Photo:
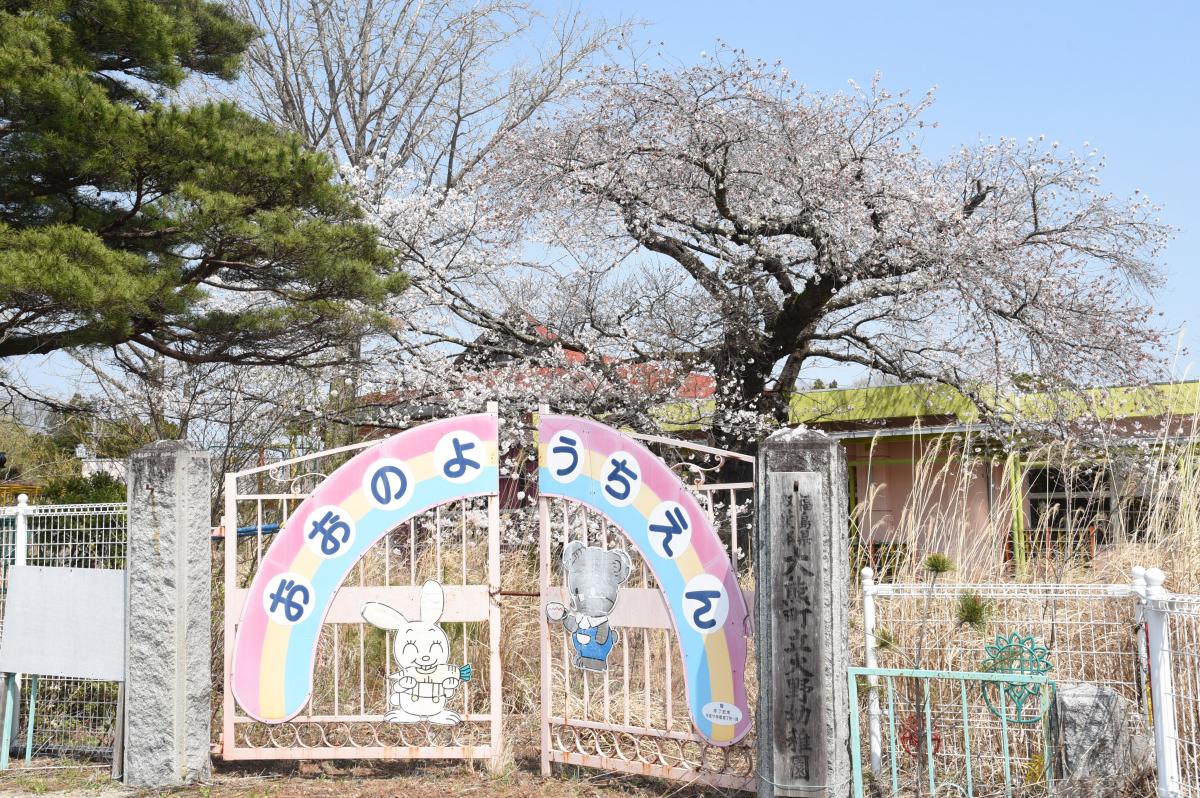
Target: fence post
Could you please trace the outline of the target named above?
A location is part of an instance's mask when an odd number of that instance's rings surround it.
[[[501,657],[502,618],[500,602],[494,600],[489,602],[489,690],[491,719],[490,726],[490,738],[491,754],[488,765],[491,773],[499,773],[503,766],[504,759],[502,666]],[[500,495],[494,495],[487,498],[488,516],[488,575],[489,591],[494,595],[502,589],[500,541]],[[487,412],[499,418],[499,407],[497,402],[487,402]]]
[[[28,521],[27,516],[29,511],[28,494],[18,494],[15,518],[14,551],[14,565],[23,566],[27,564],[28,535]]]
[[[1138,681],[1138,694],[1139,708],[1148,724],[1152,722],[1149,688],[1147,677],[1147,643],[1145,611],[1146,588],[1145,567],[1135,566],[1131,570],[1131,589],[1135,598],[1134,606],[1135,662]]]
[[[158,441],[134,452],[130,460],[127,574],[124,773],[126,785],[147,788],[168,788],[206,779],[210,775],[211,660],[210,460],[206,451],[185,441]]]
[[[13,566],[27,566],[28,552],[28,530],[29,498],[27,494],[21,493],[17,498],[14,520],[14,543]],[[8,730],[4,755],[5,763],[4,767],[7,767],[7,742],[11,739],[17,739],[19,735],[20,710],[23,674],[13,674],[7,682],[7,698],[4,710],[6,716],[4,720]]]
[[[878,667],[876,645],[875,587],[872,568],[866,567],[861,570],[863,605],[865,666],[872,669]],[[871,674],[868,678],[868,723],[871,771],[876,777],[882,773],[882,753],[881,712],[878,689],[878,677]]]
[[[760,444],[757,466],[754,561],[756,584],[756,650],[760,693],[757,714],[758,744],[758,793],[761,798],[780,796],[844,796],[851,784],[848,665],[848,595],[850,583],[846,461],[842,444],[822,433],[801,428],[776,432]]]
[[[1165,575],[1161,569],[1151,568],[1144,572],[1146,587],[1145,617],[1148,631],[1148,658],[1156,756],[1158,793],[1159,798],[1179,798],[1181,777],[1178,755],[1176,721],[1168,612],[1169,594],[1164,587]]]

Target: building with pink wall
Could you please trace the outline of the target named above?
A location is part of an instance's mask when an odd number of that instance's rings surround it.
[[[886,570],[889,557],[937,551],[948,554],[965,569],[1053,554],[1094,556],[1099,549],[1122,538],[1136,537],[1145,522],[1148,502],[1145,457],[1155,458],[1165,445],[1194,440],[1200,402],[1200,384],[1192,382],[1092,390],[1068,397],[1031,393],[998,403],[1002,409],[988,419],[962,394],[942,385],[907,385],[813,391],[794,396],[792,406],[793,421],[823,430],[840,439],[847,452],[852,517],[864,558]]]

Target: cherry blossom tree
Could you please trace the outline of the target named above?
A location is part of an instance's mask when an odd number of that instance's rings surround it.
[[[570,278],[542,286],[573,311],[563,332],[584,352],[603,346],[621,350],[628,361],[668,364],[713,375],[717,381],[715,408],[706,423],[719,445],[745,449],[767,423],[786,422],[788,399],[806,368],[821,362],[855,364],[905,380],[939,381],[960,388],[986,410],[1020,387],[1067,387],[1145,379],[1155,370],[1159,336],[1147,296],[1163,280],[1155,256],[1170,234],[1144,195],[1122,200],[1101,188],[1102,156],[1087,147],[1076,153],[1043,138],[987,140],[935,158],[922,150],[932,94],[914,100],[888,92],[880,83],[832,95],[805,89],[782,68],[724,49],[693,67],[676,69],[605,65],[592,76],[578,103],[551,110],[510,140],[489,174],[492,205],[529,208],[545,251],[571,263]]]
[[[501,397],[527,412],[540,401],[660,426],[665,415],[707,432],[717,445],[744,450],[767,428],[786,421],[790,395],[809,366],[850,363],[899,379],[942,381],[968,393],[983,410],[1011,407],[1009,393],[1026,389],[1137,381],[1152,375],[1159,338],[1147,296],[1162,280],[1155,256],[1170,234],[1145,196],[1119,201],[1099,184],[1103,159],[1088,147],[1076,153],[1044,139],[982,141],[936,158],[922,149],[932,96],[892,95],[878,83],[831,95],[800,87],[783,69],[726,49],[688,69],[607,64],[583,71],[619,33],[571,16],[557,22],[538,59],[512,70],[497,55],[526,37],[534,18],[519,5],[373,4],[360,0],[308,0],[278,12],[273,4],[243,0],[267,34],[250,77],[265,114],[337,154],[385,244],[402,254],[412,287],[393,301],[391,340],[367,343],[343,424],[401,426],[437,408]],[[679,394],[694,373],[713,378],[714,396]],[[655,377],[628,380],[634,365]]]
[[[528,318],[540,310],[523,301],[537,290],[538,272],[518,257],[527,216],[520,207],[496,204],[487,169],[508,138],[549,107],[570,101],[580,88],[583,70],[630,26],[606,24],[574,10],[548,20],[518,0],[387,2],[358,0],[237,0],[237,8],[265,34],[251,46],[242,97],[273,123],[301,134],[311,146],[338,157],[363,206],[382,223],[381,238],[394,243],[409,281],[410,296],[393,298],[391,340],[364,340],[355,348],[349,386],[341,369],[333,370],[329,385],[344,401],[307,401],[301,410],[319,423],[342,424],[348,431],[372,427],[395,428],[428,416],[433,402],[477,410],[483,385],[492,386],[491,398],[546,397],[546,384],[562,384],[561,400],[589,403],[588,392],[612,379],[604,359],[569,363],[551,353],[557,341],[535,331]]]

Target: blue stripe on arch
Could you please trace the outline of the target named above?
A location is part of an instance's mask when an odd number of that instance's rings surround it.
[[[600,495],[600,483],[583,473],[570,483],[561,483],[554,479],[546,466],[539,467],[539,485],[552,486],[552,490],[543,489],[541,494],[565,497],[589,507],[607,516],[622,530],[649,565],[667,602],[684,655],[684,667],[688,670],[687,679],[689,703],[693,721],[702,735],[711,740],[713,723],[701,715],[703,707],[713,699],[709,660],[703,635],[696,631],[687,623],[683,605],[685,582],[675,561],[661,556],[650,546],[648,520],[632,504],[622,507],[597,503],[594,497]]]
[[[419,481],[409,502],[397,510],[371,509],[356,522],[356,536],[353,546],[344,556],[324,561],[318,568],[312,580],[314,592],[319,601],[316,610],[304,620],[292,627],[285,663],[284,711],[289,716],[301,710],[311,695],[315,649],[320,628],[334,596],[345,578],[369,548],[383,536],[400,524],[438,505],[473,496],[493,494],[498,490],[498,468],[486,465],[474,479],[465,483],[453,483],[439,476]]]

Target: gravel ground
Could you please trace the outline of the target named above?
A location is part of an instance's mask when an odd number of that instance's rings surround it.
[[[220,770],[209,784],[163,792],[128,790],[109,780],[106,769],[71,769],[9,772],[0,774],[0,796],[52,795],[56,798],[138,798],[161,795],[183,798],[396,798],[450,798],[454,796],[478,796],[482,798],[648,798],[715,798],[723,793],[674,783],[615,776],[588,770],[564,769],[548,780],[527,769],[517,768],[496,776],[459,764],[449,765],[401,764],[377,767],[339,766],[328,763],[303,763],[298,766],[266,770]]]

